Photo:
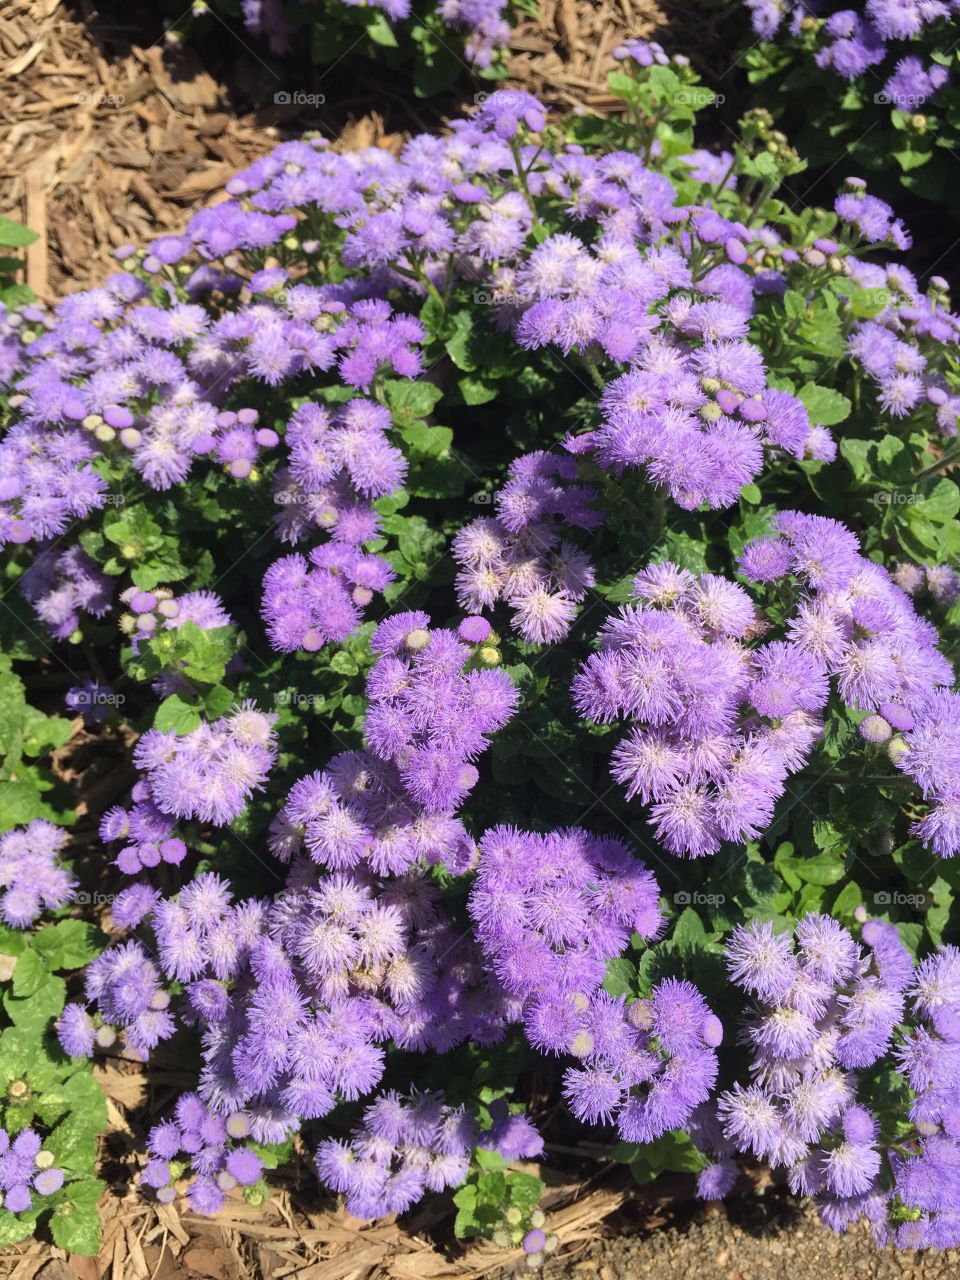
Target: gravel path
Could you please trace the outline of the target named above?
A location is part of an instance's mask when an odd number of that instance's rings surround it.
[[[858,1229],[841,1237],[819,1225],[814,1208],[775,1194],[725,1206],[709,1205],[687,1223],[656,1228],[641,1235],[625,1234],[595,1241],[575,1252],[550,1258],[543,1268],[526,1274],[542,1276],[544,1280],[634,1280],[648,1276],[663,1280],[918,1280],[956,1280],[960,1275],[960,1249],[932,1252],[878,1250],[866,1232]]]

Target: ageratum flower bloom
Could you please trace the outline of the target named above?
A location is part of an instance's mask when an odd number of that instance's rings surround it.
[[[695,1142],[714,1159],[701,1178],[701,1195],[722,1196],[733,1185],[735,1153],[750,1153],[786,1169],[792,1191],[816,1196],[822,1221],[839,1231],[864,1218],[880,1244],[895,1239],[899,1247],[952,1247],[960,1237],[956,1226],[960,1153],[956,1091],[960,1071],[960,951],[945,946],[916,966],[894,926],[870,919],[862,927],[862,947],[847,930],[826,915],[803,916],[791,936],[757,922],[736,928],[726,948],[731,979],[755,1002],[742,1023],[741,1038],[751,1051],[750,1083],[738,1083],[696,1114],[691,1130]],[[911,1092],[895,1138],[880,1128],[870,1096],[869,1067],[900,1071]]]
[[[0,1189],[3,1207],[7,1212],[15,1214],[42,1210],[44,1200],[59,1191],[65,1181],[65,1171],[57,1165],[51,1152],[43,1150],[41,1135],[31,1126],[26,1126],[13,1136],[4,1128],[0,1128]]]
[[[244,1111],[236,1111],[223,1115],[210,1110],[196,1093],[184,1093],[174,1107],[174,1118],[151,1128],[147,1144],[149,1159],[141,1175],[141,1184],[152,1189],[159,1203],[171,1203],[176,1197],[172,1163],[185,1155],[194,1175],[187,1193],[190,1209],[202,1215],[213,1215],[222,1207],[226,1193],[234,1188],[250,1186],[259,1180],[263,1167],[260,1157],[242,1140],[252,1133],[252,1121]]]
[[[574,458],[555,453],[542,452],[522,456],[510,465],[507,482],[496,494],[496,516],[479,518],[465,525],[454,538],[452,552],[460,568],[456,581],[458,600],[463,608],[475,611],[490,610],[502,598],[513,608],[512,626],[529,643],[553,643],[567,634],[577,606],[596,581],[591,561],[575,544],[562,538],[563,526],[591,530],[603,521],[590,505],[597,495],[591,487],[576,483],[578,467]]]
[[[575,1116],[588,1123],[615,1121],[625,1141],[648,1142],[683,1123],[694,1107],[708,1098],[717,1070],[715,1049],[723,1035],[721,1025],[692,984],[667,978],[654,987],[651,999],[628,1003],[601,990],[608,962],[624,951],[633,932],[651,941],[663,928],[655,879],[620,841],[570,829],[541,836],[502,826],[486,833],[480,841],[481,858],[469,905],[480,945],[506,991],[521,1000],[524,1028],[531,1043],[542,1051],[579,1059],[564,1072],[564,1095]]]
[[[445,1103],[442,1092],[399,1094],[393,1091],[381,1094],[364,1110],[363,1119],[347,1140],[325,1139],[318,1147],[316,1161],[319,1178],[332,1190],[346,1195],[346,1210],[356,1218],[369,1219],[406,1211],[429,1191],[438,1192],[461,1185],[469,1172],[471,1151],[477,1144],[511,1159],[518,1159],[518,1125],[526,1136],[521,1146],[524,1159],[537,1155],[544,1145],[527,1117],[505,1116],[482,1136],[474,1117],[463,1107],[453,1108]]]
[[[670,852],[697,857],[717,851],[722,840],[753,840],[767,828],[788,776],[803,766],[819,734],[832,679],[848,707],[868,714],[864,735],[874,742],[888,738],[887,720],[911,729],[921,714],[930,725],[952,696],[937,688],[952,682],[952,668],[936,647],[936,635],[883,568],[860,556],[858,540],[837,521],[785,511],[772,520],[778,536],[749,542],[738,558],[742,572],[755,582],[789,584],[794,595],[783,638],[756,644],[760,619],[745,589],[716,575],[695,576],[669,563],[650,566],[634,579],[634,599],[601,629],[599,651],[584,662],[573,684],[573,699],[580,713],[600,723],[622,717],[632,722],[630,734],[614,749],[610,770],[628,794],[648,805],[657,837]],[[956,832],[950,825],[950,803],[960,781],[953,747],[945,747],[935,774],[919,780],[925,794],[945,801],[926,828],[915,828],[940,852],[954,852]],[[913,772],[907,745],[892,756],[900,768]]]
[[[13,829],[0,837],[0,915],[7,924],[15,928],[27,928],[46,910],[53,910],[64,905],[72,898],[77,882],[70,872],[58,864],[58,856],[68,840],[68,832],[42,819],[35,819],[26,826]]]
[[[225,826],[241,813],[253,791],[261,787],[276,758],[274,715],[258,711],[249,701],[212,724],[204,723],[190,733],[178,736],[175,732],[150,729],[140,739],[134,751],[134,762],[146,772],[137,800],[150,800],[160,813],[177,819],[194,818]]]

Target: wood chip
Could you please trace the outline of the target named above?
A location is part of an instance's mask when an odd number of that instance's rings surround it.
[[[4,72],[6,79],[12,79],[19,75],[31,65],[44,49],[43,41],[37,41],[18,57],[6,65]]]

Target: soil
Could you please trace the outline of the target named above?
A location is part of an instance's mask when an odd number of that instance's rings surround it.
[[[825,1280],[832,1276],[848,1276],[855,1280],[953,1280],[960,1272],[960,1250],[925,1252],[878,1249],[864,1228],[840,1236],[822,1227],[812,1204],[775,1194],[702,1207],[691,1220],[633,1235],[621,1234],[595,1240],[582,1247],[562,1247],[535,1274],[546,1280],[639,1280],[647,1276],[663,1280]]]

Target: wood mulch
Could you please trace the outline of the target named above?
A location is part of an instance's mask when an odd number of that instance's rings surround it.
[[[325,132],[339,149],[381,144],[396,150],[406,134],[438,125],[442,113],[455,114],[490,85],[479,82],[436,104],[413,101],[401,76],[387,77],[370,63],[334,71],[291,73],[262,49],[217,28],[215,42],[170,51],[153,8],[103,0],[103,13],[86,0],[0,0],[0,213],[25,222],[40,234],[26,254],[26,280],[42,299],[55,299],[74,289],[98,284],[113,267],[112,250],[127,241],[140,245],[160,234],[181,230],[193,210],[224,198],[223,184],[230,175],[308,126]],[[604,89],[614,49],[626,36],[659,34],[670,47],[670,31],[695,34],[707,58],[724,43],[714,38],[722,9],[705,18],[703,0],[541,0],[538,18],[524,18],[515,29],[506,84],[523,87],[562,109],[610,110],[616,101]],[[324,107],[278,105],[275,93],[300,87],[328,90]]]

